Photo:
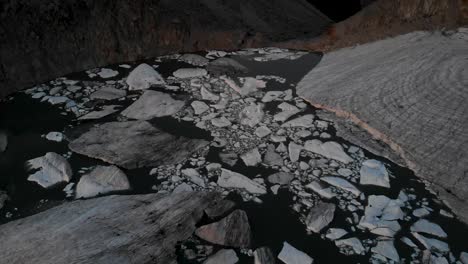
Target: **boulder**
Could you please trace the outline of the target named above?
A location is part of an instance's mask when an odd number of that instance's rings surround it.
[[[119,196],[115,195],[93,199],[73,201],[31,216],[0,225],[0,235],[2,239],[0,250],[0,259],[5,263],[35,263],[39,264],[54,263],[152,263],[156,260],[160,263],[177,264],[175,250],[176,244],[189,238],[194,232],[196,223],[202,219],[204,209],[212,202],[222,198],[215,193],[198,192],[165,195],[157,194]]]
[[[98,166],[88,174],[82,176],[79,181],[76,188],[76,198],[90,198],[99,195],[107,194],[113,192],[129,190],[130,188],[130,184],[125,173],[115,166]]]
[[[80,154],[101,160],[128,169],[174,164],[178,163],[189,157],[192,153],[206,146],[210,142],[200,139],[192,139],[175,136],[160,130],[145,121],[129,121],[127,122],[111,122],[97,125],[74,140],[69,144],[69,148],[73,151]]]

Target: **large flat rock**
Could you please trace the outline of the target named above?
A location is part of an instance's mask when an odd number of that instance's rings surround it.
[[[208,144],[206,140],[180,137],[162,131],[145,121],[129,121],[127,122],[111,122],[98,125],[92,128],[73,141],[69,145],[70,149],[74,152],[94,158],[129,169],[145,167],[152,167],[162,165],[175,164],[182,161],[194,152]]]
[[[466,220],[468,220],[467,193],[468,181],[467,173],[468,155],[468,49],[468,29],[459,29],[456,33],[418,32],[355,47],[340,50],[326,54],[318,66],[306,75],[297,87],[298,94],[317,107],[329,110],[349,119],[369,132],[374,137],[384,142],[405,161],[406,165],[415,171],[417,175],[425,178],[434,183],[448,203]]]
[[[175,253],[175,246],[178,241],[182,241],[191,236],[195,229],[195,225],[203,217],[203,210],[209,206],[213,201],[217,201],[221,198],[215,193],[198,192],[167,195],[150,194],[146,195],[113,196],[67,203],[35,215],[8,223],[0,226],[0,258],[2,263],[55,263],[59,264],[78,263],[163,263],[177,263]]]

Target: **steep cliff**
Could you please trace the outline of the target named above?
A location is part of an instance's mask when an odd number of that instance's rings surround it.
[[[426,30],[431,31],[445,29],[454,29],[460,26],[468,25],[468,0],[379,0],[370,4],[362,10],[353,16],[328,28],[328,30],[318,38],[297,40],[279,44],[278,45],[283,47],[314,50],[329,51],[358,44],[362,44],[415,31],[420,30]]]
[[[287,1],[283,0],[230,1],[218,0],[107,0],[100,1],[86,0],[47,1],[32,0],[8,0],[0,2],[0,98],[13,91],[65,74],[108,64],[135,60],[173,52],[212,49],[237,49],[243,47],[265,46],[275,42],[307,36],[317,36],[332,22],[327,18],[304,0]]]

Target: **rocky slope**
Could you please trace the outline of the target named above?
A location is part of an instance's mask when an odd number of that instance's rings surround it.
[[[317,38],[306,40],[298,40],[280,44],[280,46],[291,48],[328,51],[335,50],[341,48],[370,42],[419,30],[430,30],[451,29],[468,24],[468,0],[378,0],[368,6],[353,16],[343,21],[333,25],[321,36]]]
[[[0,3],[0,98],[13,91],[66,74],[99,66],[151,57],[172,52],[217,49],[227,50],[243,47],[264,46],[274,41],[282,41],[306,35],[318,35],[331,21],[304,0],[285,1],[281,0],[241,1],[199,0],[139,0],[97,1],[85,0],[51,1],[7,0]]]

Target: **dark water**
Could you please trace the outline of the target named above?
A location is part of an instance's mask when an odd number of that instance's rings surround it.
[[[64,154],[68,152],[67,142],[58,143],[46,140],[40,136],[52,131],[66,131],[66,135],[72,139],[93,125],[96,121],[78,122],[73,115],[65,114],[57,107],[31,99],[29,95],[17,93],[12,100],[0,103],[0,130],[8,131],[8,148],[5,153],[0,154],[0,189],[7,190],[11,199],[4,208],[0,210],[0,223],[30,215],[67,201],[62,190],[64,185],[51,190],[45,190],[36,184],[27,180],[28,174],[24,167],[24,161],[41,156],[49,152]],[[316,263],[367,263],[370,255],[362,256],[346,256],[340,253],[334,243],[323,239],[317,234],[307,235],[305,226],[300,222],[298,213],[292,210],[293,194],[286,190],[281,189],[278,195],[269,194],[259,197],[264,203],[244,202],[237,194],[232,194],[227,198],[237,202],[237,208],[247,211],[253,234],[254,247],[269,246],[276,256],[280,251],[284,240],[313,257]],[[267,62],[255,62],[250,56],[232,56],[249,69],[249,73],[236,76],[276,75],[288,79],[285,84],[269,81],[268,90],[278,90],[293,89],[295,84],[320,61],[321,54],[310,54],[296,60],[282,60]],[[366,157],[384,161],[393,176],[390,189],[360,186],[367,196],[371,194],[381,194],[395,200],[401,188],[413,188],[418,196],[428,198],[429,206],[436,212],[442,208],[449,210],[436,199],[414,175],[412,171],[398,166],[389,161],[365,151]],[[465,239],[468,235],[468,227],[455,219],[445,218],[435,213],[428,219],[439,224],[448,234],[447,241],[455,255],[467,250]],[[152,124],[160,129],[175,135],[194,138],[212,139],[209,132],[195,127],[191,122],[179,121],[171,117],[152,119]],[[125,170],[132,187],[131,194],[154,192],[151,187],[160,183],[155,177],[149,175],[149,168]],[[80,169],[106,163],[76,154],[72,154],[69,161],[74,171],[73,182],[77,182],[81,176]],[[233,166],[222,166],[252,178],[259,175],[265,178],[276,170],[263,167],[247,167],[240,161]],[[193,67],[188,64],[171,60],[161,64],[147,59],[147,63],[160,65],[158,70],[166,79],[174,71],[182,67]],[[402,257],[409,259],[412,250],[400,241],[401,234],[406,232],[416,219],[402,226],[402,231],[395,236],[395,245]],[[345,221],[346,217],[350,217],[351,213],[337,209],[334,220],[329,227],[339,227],[350,226]],[[223,149],[212,147],[206,157],[207,161],[221,163],[218,154]],[[92,80],[83,72],[68,75],[68,79],[87,81]],[[331,140],[348,145],[353,145],[337,136],[331,125],[327,132],[332,136]],[[115,65],[107,67],[117,69],[121,73],[113,79],[120,79],[128,74],[132,69],[124,69]],[[277,113],[278,101],[266,104],[266,110],[271,114]],[[122,109],[132,103],[131,99],[104,103],[122,105]],[[252,263],[254,259],[238,252],[242,263]],[[97,121],[100,123],[117,120],[118,113]],[[357,233],[355,237],[362,238],[373,237],[367,233]],[[178,250],[179,262],[184,263],[194,263],[184,259]],[[309,107],[304,113],[315,113],[315,108]],[[174,96],[190,96],[179,92],[173,92]],[[214,221],[205,218],[199,225]],[[5,217],[6,212],[12,212],[13,216],[9,218]],[[140,63],[129,63],[134,67]],[[306,140],[319,137],[309,136]]]

